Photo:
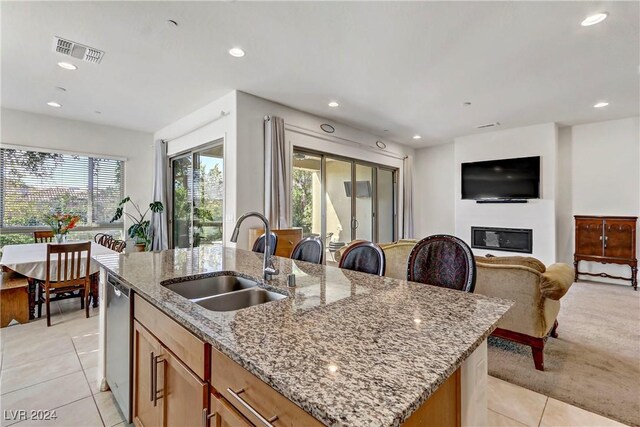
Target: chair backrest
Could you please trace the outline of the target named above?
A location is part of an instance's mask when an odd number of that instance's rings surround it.
[[[340,259],[339,268],[342,268],[355,271],[383,276],[385,271],[385,256],[383,250],[376,244],[371,242],[362,241],[353,244],[346,248]]]
[[[113,239],[110,243],[109,248],[119,253],[122,253],[126,247],[126,241]]]
[[[407,276],[407,280],[417,282],[469,292],[473,292],[475,287],[476,273],[476,264],[472,251],[466,243],[457,237],[449,235],[434,235],[423,239],[417,243],[409,255]]]
[[[49,287],[64,287],[78,285],[85,285],[89,279],[91,258],[91,242],[84,242],[80,243],[58,244],[47,244],[46,280],[45,285]],[[52,278],[52,268],[55,264],[55,273]],[[83,260],[83,253],[86,253],[86,258]],[[84,263],[84,269],[82,268]]]
[[[34,237],[35,243],[47,243],[52,242],[54,238],[54,234],[53,231],[48,230],[46,231],[34,231]]]
[[[298,242],[294,248],[291,255],[291,259],[318,264],[322,263],[324,252],[324,246],[320,238],[316,237],[308,237]]]
[[[254,243],[252,250],[253,252],[264,253],[265,251],[266,235],[262,234]],[[270,242],[271,246],[269,255],[274,255],[276,250],[277,244],[278,239],[275,233],[271,232],[271,238]]]
[[[113,236],[106,234],[103,233],[99,233],[94,236],[94,241],[99,244],[105,247],[111,248],[111,246],[114,240]]]

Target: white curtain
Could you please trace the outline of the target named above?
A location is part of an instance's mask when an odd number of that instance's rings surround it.
[[[284,121],[281,117],[267,116],[264,122],[265,170],[265,215],[270,222],[272,228],[277,229],[288,228],[289,224],[290,200],[290,195],[289,172],[287,166],[287,158],[288,152],[285,137]]]
[[[410,155],[404,158],[404,200],[403,205],[404,209],[403,216],[403,238],[414,238],[413,206],[413,159]]]
[[[150,226],[152,241],[151,246],[151,250],[164,250],[168,249],[167,192],[166,186],[167,172],[167,142],[160,140],[155,142],[153,197],[152,201],[160,201],[164,208],[162,212],[158,213],[151,213]]]

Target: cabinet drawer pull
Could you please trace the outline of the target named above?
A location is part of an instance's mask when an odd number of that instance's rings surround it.
[[[278,420],[278,416],[276,415],[268,419],[264,418],[260,413],[239,396],[240,394],[244,393],[245,389],[241,389],[236,392],[234,392],[231,388],[227,388],[227,392],[230,394],[243,406],[257,418],[258,418],[263,425],[269,427],[274,427],[272,423],[277,420]]]
[[[156,407],[158,399],[157,380],[158,371],[157,367],[158,363],[162,363],[164,367],[164,360],[159,360],[161,356],[156,356],[152,351],[150,360],[151,364],[151,401],[153,402],[153,406]],[[163,370],[163,380],[164,378],[164,369]]]
[[[208,420],[216,416],[218,414],[215,412],[208,414],[207,408],[204,408],[202,412],[202,427],[207,427]]]

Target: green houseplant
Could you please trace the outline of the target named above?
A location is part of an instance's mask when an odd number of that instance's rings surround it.
[[[143,251],[147,249],[151,241],[149,226],[150,222],[146,217],[149,212],[158,213],[164,210],[163,204],[159,201],[153,201],[143,213],[137,205],[128,196],[121,200],[111,221],[111,223],[120,219],[125,215],[129,217],[134,222],[127,231],[128,236],[136,241],[135,246],[137,251]],[[131,204],[137,212],[137,217],[124,211],[124,207],[127,203]]]

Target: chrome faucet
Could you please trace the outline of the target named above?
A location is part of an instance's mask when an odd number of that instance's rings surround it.
[[[278,270],[274,267],[270,254],[271,250],[271,230],[269,222],[265,216],[258,212],[248,212],[239,217],[236,223],[230,241],[236,243],[237,241],[241,224],[243,221],[249,217],[256,217],[262,220],[265,226],[265,242],[263,262],[263,278],[266,280],[270,280],[272,276],[280,274]]]

